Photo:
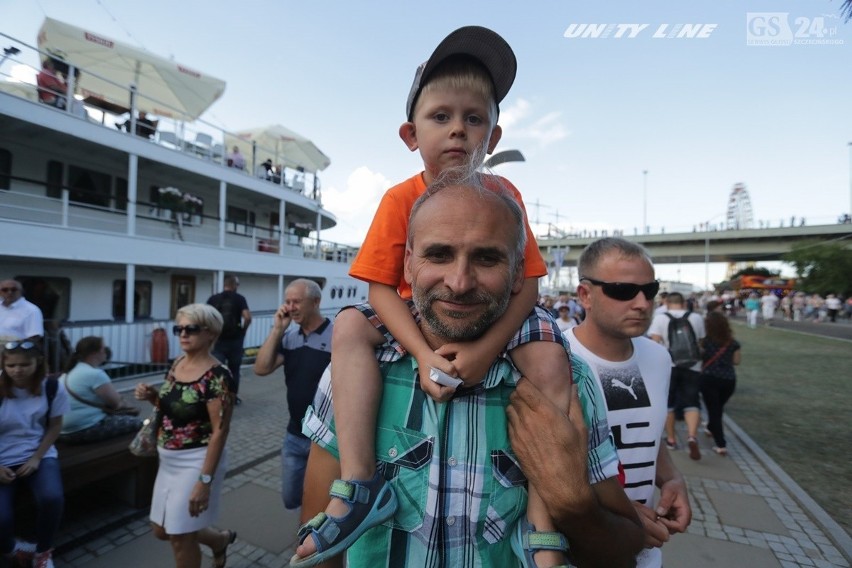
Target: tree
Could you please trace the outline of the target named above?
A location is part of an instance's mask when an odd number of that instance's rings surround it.
[[[852,0],[845,0],[841,8],[841,17],[845,18],[845,21],[848,22],[852,19]]]
[[[847,297],[852,293],[852,253],[843,242],[813,243],[804,242],[795,245],[790,253],[784,255],[783,260],[794,266],[801,283],[798,287],[807,291],[824,295],[829,293],[840,294]]]

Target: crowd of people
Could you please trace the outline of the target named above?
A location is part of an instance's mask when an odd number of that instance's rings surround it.
[[[345,552],[347,567],[488,565],[525,567],[576,565],[661,567],[665,542],[688,529],[692,515],[685,482],[669,453],[684,447],[691,459],[700,461],[701,397],[708,412],[704,432],[713,437],[715,454],[728,454],[721,416],[735,389],[741,350],[719,299],[666,294],[663,303],[652,258],[643,247],[615,235],[597,239],[581,253],[576,296],[538,297],[538,279],[548,271],[528,224],[520,193],[507,179],[477,170],[500,140],[499,105],[513,84],[517,61],[508,43],[490,29],[470,26],[451,32],[416,71],[399,134],[407,149],[420,152],[424,170],[388,190],[349,274],[369,282],[369,302],[342,310],[333,321],[320,314],[321,288],[309,279],[290,282],[253,368],[262,377],[283,367],[289,420],[281,447],[283,506],[302,509],[299,544],[290,566],[340,566]],[[222,292],[178,310],[172,330],[182,348],[160,385],[137,384],[134,397],[159,409],[156,427],[159,464],[149,516],[155,538],[169,542],[178,568],[199,568],[203,545],[211,550],[215,568],[224,568],[236,531],[214,529],[220,513],[230,423],[237,404],[244,336],[252,317],[236,276],[227,275]],[[102,338],[81,339],[63,380],[47,378],[35,314],[21,299],[20,282],[3,281],[0,333],[12,335],[0,359],[0,553],[10,557],[29,553],[34,566],[48,566],[63,503],[55,440],[86,443],[128,427],[113,411],[127,407],[99,368],[108,355]],[[11,502],[18,485],[26,483],[38,497],[38,540],[30,551],[15,539]],[[674,424],[680,414],[687,424],[686,440],[678,440]],[[759,303],[765,319],[778,308],[771,299]],[[232,167],[245,167],[237,147],[228,158]],[[263,175],[275,175],[269,160]]]

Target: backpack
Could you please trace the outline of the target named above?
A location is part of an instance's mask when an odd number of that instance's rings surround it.
[[[242,333],[241,320],[242,322],[242,312],[237,301],[236,294],[220,294],[211,299],[210,304],[214,306],[220,313],[223,319],[223,328],[220,337],[223,339],[232,339],[239,338]]]
[[[668,329],[668,338],[669,352],[676,367],[685,368],[690,368],[701,360],[699,348],[695,333],[688,319],[692,311],[687,311],[683,316],[676,318],[669,313],[664,314],[670,318]]]

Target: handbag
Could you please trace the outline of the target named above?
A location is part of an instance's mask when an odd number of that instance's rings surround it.
[[[157,446],[157,437],[162,417],[159,408],[159,400],[157,400],[151,413],[148,418],[143,421],[143,425],[129,445],[129,451],[134,455],[140,457],[153,457],[158,455]],[[167,378],[174,370],[178,362],[182,358],[178,357],[172,364],[171,369],[166,373]]]
[[[160,423],[160,417],[159,408],[155,406],[152,411],[149,417],[144,420],[143,425],[128,446],[130,452],[134,455],[140,457],[152,457],[157,456],[157,435]]]
[[[141,413],[138,408],[131,406],[125,406],[122,400],[122,405],[117,408],[111,408],[82,398],[71,389],[69,384],[67,374],[62,374],[63,383],[67,392],[75,399],[83,404],[97,408],[109,415],[126,415],[137,416]]]

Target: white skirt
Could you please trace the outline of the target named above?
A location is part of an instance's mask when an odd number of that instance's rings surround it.
[[[216,524],[218,516],[221,491],[227,469],[227,454],[224,448],[212,483],[208,509],[196,517],[191,517],[189,509],[191,492],[198,480],[207,452],[206,447],[183,450],[171,450],[158,447],[159,466],[154,488],[150,516],[152,522],[163,527],[166,533],[171,535],[191,533]]]

